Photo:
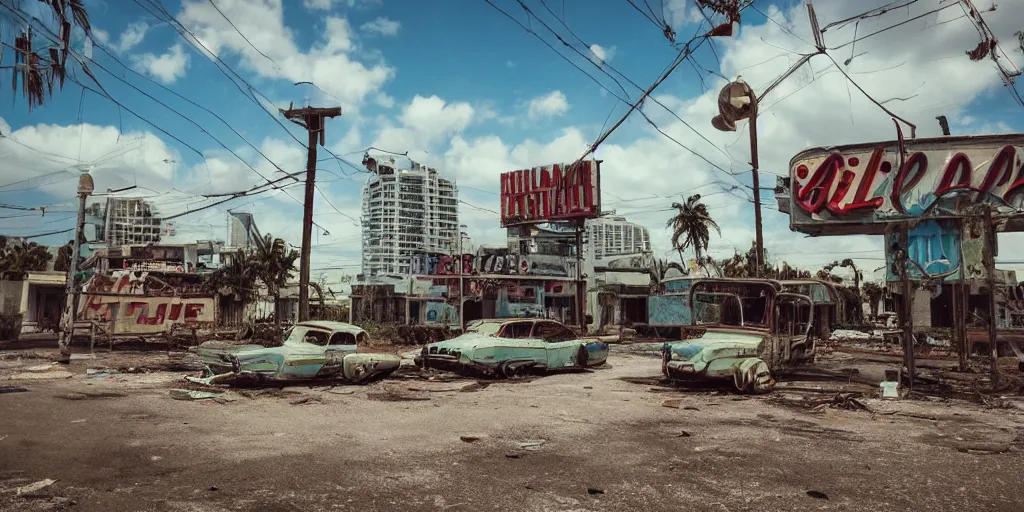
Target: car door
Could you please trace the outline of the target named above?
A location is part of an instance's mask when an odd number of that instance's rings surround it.
[[[496,338],[487,342],[493,343],[493,352],[494,360],[498,362],[507,361],[519,361],[532,360],[543,366],[547,364],[547,360],[544,341],[532,336],[535,320],[519,320],[509,322],[503,325]]]
[[[814,307],[809,297],[803,295],[787,293],[777,295],[773,331],[772,358],[776,365],[787,365],[800,362],[813,352],[813,344],[810,333],[813,327]]]
[[[578,356],[582,343],[570,329],[558,322],[543,320],[535,323],[533,337],[543,341],[546,354],[546,364],[549,369],[571,368],[578,366]]]
[[[345,356],[357,352],[356,336],[351,333],[337,331],[332,333],[327,345],[324,348],[324,364],[317,376],[319,377],[335,375],[342,370]]]
[[[325,365],[325,349],[328,344],[331,332],[324,330],[310,328],[301,334],[303,340],[299,342],[290,341],[281,347],[285,350],[284,367],[282,371],[284,378],[295,380],[311,379],[317,377]]]

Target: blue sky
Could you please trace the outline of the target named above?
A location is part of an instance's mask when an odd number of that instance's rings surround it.
[[[499,172],[577,158],[601,131],[629,108],[484,0],[420,2],[381,0],[213,0],[236,27],[230,27],[209,1],[86,0],[97,41],[122,63],[95,48],[90,67],[112,97],[153,124],[70,82],[44,106],[29,111],[22,97],[0,101],[0,129],[34,150],[0,138],[0,185],[31,178],[25,183],[0,187],[0,202],[26,206],[53,205],[45,217],[0,218],[0,230],[12,234],[32,234],[72,227],[74,174],[55,172],[77,163],[95,163],[97,190],[137,185],[132,194],[153,196],[165,214],[175,214],[212,203],[196,195],[243,190],[275,176],[275,166],[292,173],[304,167],[304,132],[264,109],[303,103],[342,107],[344,115],[328,123],[326,147],[357,167],[367,146],[405,153],[458,179],[465,203],[462,215],[476,243],[503,242],[495,214]],[[734,37],[716,39],[716,53],[705,46],[694,55],[710,75],[685,62],[654,96],[713,143],[708,143],[660,106],[648,102],[643,109],[661,129],[723,169],[716,169],[655,131],[636,113],[597,150],[604,163],[604,204],[651,228],[656,251],[668,251],[668,234],[663,228],[669,204],[700,191],[724,228],[711,251],[720,258],[750,246],[753,212],[744,190],[724,191],[722,184],[750,185],[746,135],[720,133],[709,125],[722,75],[763,87],[811,48],[806,9],[798,2],[759,1],[746,11]],[[897,29],[834,52],[838,61],[854,55],[847,71],[867,90],[919,126],[920,136],[939,135],[936,114],[946,114],[959,134],[1020,130],[1019,112],[990,61],[973,63],[962,54],[978,42],[973,26],[954,8]],[[894,139],[890,118],[860,96],[822,55],[774,90],[759,124],[764,185],[772,186],[775,173],[786,173],[789,158],[808,146]],[[614,69],[646,88],[677,54],[658,28],[625,1],[564,0],[546,0],[554,15],[538,0],[522,2],[591,60],[567,50],[536,18],[530,19],[516,0],[493,0],[495,4],[531,28],[617,95],[622,91],[601,69]],[[330,279],[357,271],[359,230],[346,216],[359,217],[359,186],[365,175],[322,150],[315,221],[331,235],[318,234],[313,268],[331,268]],[[298,245],[301,222],[301,184],[292,184],[286,191],[245,198],[175,220],[179,239],[223,238],[226,208],[253,211],[260,226]],[[772,209],[771,194],[766,192],[765,228],[770,253],[810,268],[850,252],[864,255],[865,268],[881,257],[881,238],[857,237],[809,240],[788,231],[788,218]],[[670,22],[683,43],[699,28],[692,0],[651,1],[655,17]],[[985,14],[1012,61],[1021,64],[1023,54],[1014,46],[1012,12],[1024,13],[1021,5],[1000,5],[1000,16]],[[885,2],[820,1],[814,3],[822,25]],[[201,49],[205,45],[274,105],[254,105]],[[936,2],[926,2],[862,22],[855,30],[873,31],[935,8]],[[199,38],[183,37],[156,9],[157,3]],[[853,25],[825,33],[830,46],[851,40]],[[216,113],[248,140],[248,144],[211,114],[180,99],[162,86]],[[39,241],[58,244],[68,238],[63,233]],[[623,82],[631,102],[640,91]],[[36,0],[21,0],[24,10],[36,9]],[[590,46],[579,44],[562,21]],[[79,70],[78,79],[95,88]],[[317,87],[292,84],[312,80]]]

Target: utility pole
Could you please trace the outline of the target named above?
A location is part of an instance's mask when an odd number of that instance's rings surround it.
[[[73,336],[78,298],[78,289],[75,285],[75,278],[78,271],[78,262],[81,250],[80,241],[84,228],[86,199],[94,191],[94,181],[90,174],[86,171],[80,175],[78,187],[79,204],[69,267],[66,279],[65,298],[65,307],[61,319],[61,325],[58,343],[60,353],[58,361],[62,363],[70,363],[71,357],[70,346]]]
[[[313,210],[315,191],[315,177],[317,157],[317,144],[324,145],[325,141],[324,120],[342,115],[340,107],[326,108],[316,108],[308,106],[304,108],[294,109],[291,104],[288,109],[278,109],[286,118],[306,129],[308,133],[308,154],[305,187],[303,229],[300,265],[299,302],[298,321],[306,321],[309,317],[309,291],[310,257],[313,220]]]
[[[902,320],[902,332],[904,356],[904,364],[907,370],[909,387],[913,389],[916,373],[916,369],[913,318],[913,288],[908,273],[908,264],[910,260],[909,249],[909,224],[905,222],[899,225],[899,249],[897,253],[900,278],[902,286],[902,309],[904,314]]]
[[[759,177],[759,166],[757,132],[757,122],[758,100],[756,95],[751,89],[747,88],[747,93],[750,100],[750,108],[749,131],[751,158],[753,198],[754,205],[756,256],[757,264],[755,277],[759,277],[765,265],[760,194]]]
[[[997,388],[999,381],[998,356],[997,321],[997,307],[995,295],[995,288],[996,284],[995,273],[996,232],[994,227],[991,207],[986,205],[984,213],[985,227],[984,231],[983,262],[986,273],[986,283],[988,291],[989,320],[988,325],[988,335],[991,352],[990,371],[991,386],[993,391]]]

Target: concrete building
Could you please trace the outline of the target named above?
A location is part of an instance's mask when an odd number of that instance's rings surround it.
[[[426,253],[449,253],[457,247],[459,234],[458,205],[458,191],[454,181],[440,176],[437,170],[413,162],[410,169],[397,169],[392,161],[378,162],[371,158],[365,158],[364,163],[373,175],[362,189],[362,274],[367,277],[381,275],[408,275],[410,271],[410,255]]]
[[[585,225],[587,242],[587,248],[592,255],[594,260],[601,260],[609,257],[640,254],[650,252],[651,248],[650,236],[647,229],[639,225],[627,221],[624,217],[615,216],[613,211],[610,216],[604,216],[597,219],[588,220]]]
[[[230,212],[227,214],[228,228],[226,246],[234,248],[248,248],[253,246],[258,243],[257,239],[262,238],[254,220],[253,214],[245,212]]]
[[[86,238],[109,247],[133,245],[143,245],[160,241],[162,220],[154,206],[141,198],[110,197],[103,203],[93,203],[86,209]]]

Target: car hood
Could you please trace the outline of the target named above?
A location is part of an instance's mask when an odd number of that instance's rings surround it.
[[[679,355],[685,360],[689,360],[706,349],[734,349],[755,350],[763,339],[765,334],[753,332],[727,329],[707,329],[703,335],[697,338],[674,342],[665,343],[666,348]]]

